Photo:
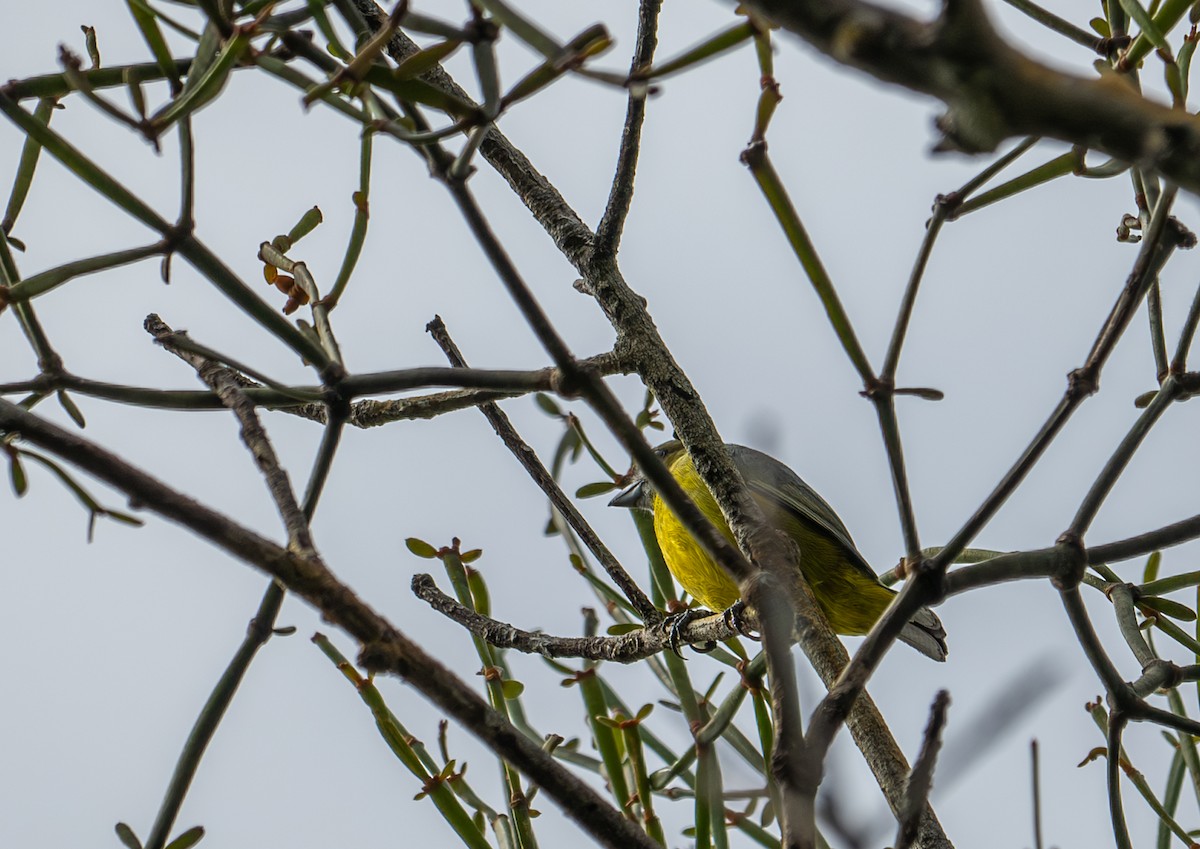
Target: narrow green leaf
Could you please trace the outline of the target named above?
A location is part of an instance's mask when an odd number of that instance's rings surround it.
[[[1147,559],[1144,571],[1143,583],[1148,583],[1157,579],[1161,563],[1162,557],[1161,551],[1153,551]]]
[[[78,426],[82,429],[86,427],[86,422],[82,413],[79,408],[65,391],[60,389],[56,393],[57,399],[64,410]]]
[[[392,72],[397,80],[408,80],[420,77],[454,52],[463,43],[458,40],[450,39],[433,45],[417,52],[400,63]]]
[[[661,78],[718,55],[753,37],[756,30],[752,23],[745,21],[732,26],[673,58],[634,75],[634,79],[641,81]]]
[[[178,86],[179,82],[178,70],[160,28],[155,14],[144,5],[133,0],[127,0],[127,4],[143,38],[161,69],[174,86]]]
[[[305,212],[297,223],[287,234],[287,238],[290,244],[293,245],[306,235],[313,231],[323,220],[323,216],[319,207],[315,205]]]
[[[200,841],[205,836],[205,829],[201,826],[194,826],[181,834],[168,844],[166,849],[189,849]]]
[[[469,570],[467,576],[467,584],[475,610],[484,615],[490,615],[490,595],[482,575],[479,571]]]
[[[1170,599],[1153,596],[1138,598],[1137,604],[1142,607],[1148,608],[1177,620],[1189,622],[1197,619],[1196,613],[1185,605]]]
[[[1170,53],[1169,43],[1149,14],[1137,0],[1119,0],[1121,6],[1130,17],[1136,22],[1143,33],[1156,48]]]
[[[641,630],[643,626],[633,623],[621,623],[610,626],[605,632],[611,636],[620,636],[634,631]]]
[[[437,549],[428,543],[418,538],[410,537],[405,542],[408,549],[414,554],[419,557],[427,559],[437,559]]]
[[[129,849],[143,849],[142,844],[130,827],[126,824],[122,822],[118,822],[115,826],[115,832],[122,843]]]
[[[11,230],[28,195],[40,156],[42,145],[30,135],[26,135],[13,184],[3,219],[0,223],[0,235]],[[43,125],[48,125],[53,114],[56,100],[49,98],[42,98],[38,103],[33,115],[33,119]],[[9,236],[7,240],[21,251],[25,250],[23,243]]]
[[[598,496],[613,491],[619,487],[610,481],[599,481],[582,486],[577,490],[575,494],[577,498],[589,498]]]
[[[28,487],[27,478],[18,454],[10,454],[10,476],[12,485],[15,493],[18,497],[22,497],[27,491]]]
[[[556,402],[548,395],[540,392],[539,392],[534,395],[535,404],[544,412],[552,417],[561,418],[563,414]]]
[[[145,523],[143,519],[126,513],[109,509],[104,509],[103,514],[105,517],[127,525],[138,527],[144,526]]]

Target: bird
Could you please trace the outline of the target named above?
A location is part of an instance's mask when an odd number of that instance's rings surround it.
[[[827,502],[789,467],[765,453],[741,445],[726,444],[729,455],[769,523],[792,539],[800,549],[800,570],[834,631],[844,635],[866,635],[897,594],[883,584],[854,544],[844,524]],[[635,469],[629,483],[608,504],[614,506],[651,511],[655,535],[667,567],[682,588],[704,606],[716,612],[728,611],[741,600],[738,585],[711,557],[672,512],[645,478]],[[681,442],[672,439],[654,449],[699,509],[732,543],[733,534]],[[905,625],[898,638],[933,660],[944,661],[947,656],[946,632],[936,614],[923,607]]]

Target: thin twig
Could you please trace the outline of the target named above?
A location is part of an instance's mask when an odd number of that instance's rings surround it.
[[[672,638],[663,628],[647,627],[616,636],[562,637],[524,630],[471,610],[441,591],[428,574],[416,574],[412,580],[412,589],[415,595],[439,612],[497,648],[512,649],[551,658],[580,658],[628,663],[641,660],[661,652],[671,644]],[[690,645],[730,639],[738,634],[725,621],[720,613],[692,620],[679,630],[679,642]]]
[[[924,810],[932,787],[938,752],[942,744],[942,735],[946,721],[946,715],[950,700],[947,690],[938,690],[930,710],[930,717],[925,732],[920,752],[915,762],[907,784],[904,807],[898,826],[895,849],[909,849],[917,835],[920,817]]]
[[[597,226],[594,250],[599,254],[615,255],[618,250],[623,227],[632,202],[636,169],[640,150],[640,137],[646,109],[647,95],[644,90],[630,91],[615,172],[604,214]],[[638,28],[630,72],[631,76],[651,65],[657,45],[658,20],[663,0],[642,0],[639,4]]]
[[[604,544],[538,458],[533,448],[520,437],[507,416],[494,402],[479,405],[480,410],[509,450],[547,496],[554,508],[559,511],[585,544],[647,625],[659,624],[663,616]],[[426,327],[454,367],[465,368],[466,362],[439,315],[435,317]]]

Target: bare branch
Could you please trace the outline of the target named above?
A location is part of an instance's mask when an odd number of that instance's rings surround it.
[[[1056,71],[1027,57],[1008,44],[989,23],[979,0],[960,0],[943,4],[940,16],[928,23],[860,0],[751,0],[750,7],[840,62],[861,69],[881,80],[937,97],[948,107],[938,124],[944,135],[938,149],[976,152],[992,150],[1007,137],[1037,135],[1104,152],[1120,160],[1150,168],[1193,193],[1200,191],[1200,129],[1192,115],[1145,99],[1115,73],[1089,79]],[[1133,67],[1140,57],[1132,58],[1126,67]]]

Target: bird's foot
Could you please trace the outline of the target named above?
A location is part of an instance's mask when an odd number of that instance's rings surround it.
[[[680,648],[683,644],[682,631],[688,624],[695,620],[712,614],[708,610],[688,608],[679,613],[667,616],[663,621],[662,626],[667,634],[668,646],[679,658],[685,659]],[[707,653],[713,651],[716,647],[716,642],[709,641],[690,645],[694,650],[701,653]]]
[[[723,618],[726,625],[748,639],[761,642],[761,636],[750,628],[744,617],[746,606],[744,601],[740,599],[723,612]]]

